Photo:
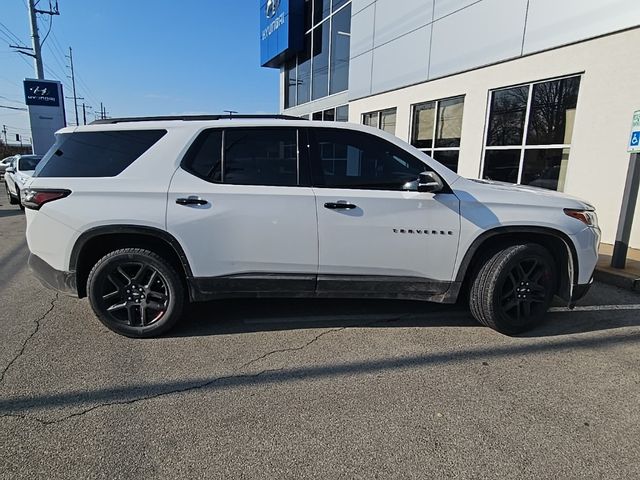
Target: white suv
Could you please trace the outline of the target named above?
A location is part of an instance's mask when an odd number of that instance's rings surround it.
[[[126,336],[149,337],[168,331],[180,317],[184,302],[231,297],[342,297],[408,299],[453,303],[459,298],[468,299],[472,313],[479,322],[508,334],[519,333],[541,321],[555,294],[572,304],[587,292],[596,263],[600,234],[594,209],[584,202],[550,190],[464,179],[415,148],[382,131],[359,125],[319,122],[275,116],[221,117],[189,117],[113,119],[58,131],[56,142],[40,163],[21,198],[27,210],[27,236],[32,270],[49,286],[79,297],[87,296],[96,315],[109,328]]]

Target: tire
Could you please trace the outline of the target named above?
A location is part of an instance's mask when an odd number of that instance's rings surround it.
[[[18,204],[20,209],[23,210],[25,209],[24,205],[21,202],[20,191],[18,187],[16,185],[16,204]]]
[[[7,195],[9,202],[11,205],[15,205],[19,203],[19,200],[18,200],[11,194],[7,183],[5,183],[5,186]]]
[[[178,321],[182,313],[184,301],[184,286],[181,278],[172,266],[164,259],[155,253],[148,250],[136,248],[125,248],[111,252],[103,257],[93,266],[87,281],[87,293],[92,309],[98,318],[106,327],[115,332],[129,337],[148,338],[158,336],[170,330]]]
[[[545,248],[537,244],[524,244],[510,246],[490,256],[481,267],[473,281],[470,292],[469,303],[472,315],[482,324],[507,335],[512,335],[524,332],[540,324],[551,304],[556,290],[556,267],[552,256]]]

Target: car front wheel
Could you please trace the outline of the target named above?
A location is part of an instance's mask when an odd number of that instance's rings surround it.
[[[9,202],[11,205],[15,205],[19,203],[19,199],[18,201],[13,195],[11,195],[8,184],[6,182],[5,185],[7,195]]]
[[[486,260],[478,272],[471,287],[469,303],[472,314],[481,323],[500,332],[511,335],[521,333],[539,324],[550,307],[556,288],[556,266],[553,258],[545,248],[537,244],[524,244],[510,246],[496,253]]]
[[[87,283],[87,294],[93,310],[101,322],[109,329],[125,336],[145,338],[154,337],[166,332],[174,326],[181,316],[184,302],[184,288],[180,277],[169,263],[157,254],[148,250],[136,248],[124,248],[112,252],[106,255],[97,262],[90,272]]]

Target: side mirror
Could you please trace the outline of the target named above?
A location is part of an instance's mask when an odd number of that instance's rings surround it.
[[[15,168],[12,166],[10,166],[6,168],[5,173],[15,173]]]
[[[444,185],[442,181],[438,175],[434,172],[424,172],[419,175],[418,186],[417,190],[420,192],[436,193],[441,191],[444,189]]]

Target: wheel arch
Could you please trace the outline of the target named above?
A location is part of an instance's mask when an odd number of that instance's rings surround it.
[[[468,285],[481,265],[484,259],[506,246],[518,243],[535,243],[540,244],[550,252],[558,266],[558,288],[556,294],[568,301],[570,300],[573,286],[578,283],[579,268],[577,251],[569,236],[561,231],[549,227],[517,226],[510,226],[506,227],[497,227],[484,232],[474,239],[464,256],[457,271],[455,280],[463,285],[463,289]]]
[[[110,225],[92,228],[81,234],[72,248],[69,264],[69,270],[76,273],[78,298],[86,297],[86,285],[89,273],[93,265],[106,254],[116,249],[129,247],[146,248],[166,258],[185,281],[193,276],[192,271],[185,253],[181,245],[172,235],[165,231],[154,227],[131,225]]]

